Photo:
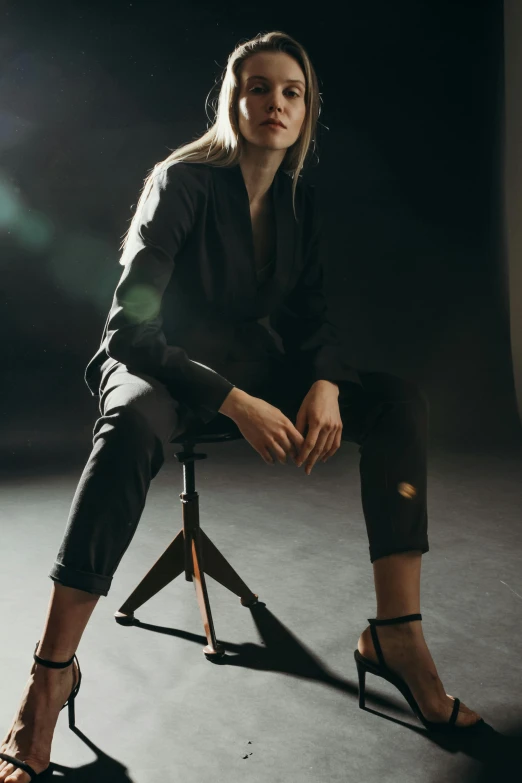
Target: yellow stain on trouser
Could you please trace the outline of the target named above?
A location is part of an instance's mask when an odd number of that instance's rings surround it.
[[[410,499],[414,497],[417,493],[415,487],[410,484],[405,482],[398,483],[398,492],[404,497]]]

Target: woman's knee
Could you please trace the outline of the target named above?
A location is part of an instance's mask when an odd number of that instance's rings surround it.
[[[398,385],[400,392],[397,402],[404,404],[410,409],[411,413],[414,417],[419,417],[424,418],[428,416],[429,412],[429,400],[426,393],[419,383],[410,379],[398,378]]]
[[[382,372],[365,374],[363,384],[372,392],[377,396],[382,403],[395,403],[400,404],[411,403],[413,407],[417,407],[427,412],[429,411],[429,400],[425,391],[419,383],[411,379],[402,377],[391,373]]]
[[[415,381],[407,379],[388,373],[379,373],[379,379],[372,379],[373,388],[379,413],[370,430],[373,434],[373,440],[377,437],[377,441],[388,444],[393,443],[395,447],[401,442],[410,444],[414,442],[422,442],[425,446],[427,442],[429,415],[429,401],[422,387]]]
[[[163,444],[167,443],[172,433],[182,426],[183,420],[181,403],[173,398],[164,385],[153,377],[129,372],[125,366],[119,366],[110,375],[104,388],[100,403],[100,428],[110,420],[117,437],[138,443],[155,438]]]
[[[113,409],[99,417],[94,425],[93,436],[93,453],[105,454],[105,458],[121,466],[126,465],[131,466],[133,470],[136,465],[141,465],[149,477],[154,479],[165,461],[164,445],[142,412],[133,405],[128,405]]]
[[[100,438],[109,438],[119,442],[127,448],[143,448],[152,443],[156,436],[149,421],[136,406],[131,403],[116,407],[104,412],[95,422],[93,433],[93,441],[95,442]]]

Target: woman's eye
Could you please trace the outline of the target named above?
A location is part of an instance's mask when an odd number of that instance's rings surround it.
[[[287,93],[291,93],[292,95],[292,97],[297,98],[299,97],[299,94],[292,90],[288,90]],[[261,85],[254,87],[249,90],[252,92],[256,90],[262,90],[264,89]]]

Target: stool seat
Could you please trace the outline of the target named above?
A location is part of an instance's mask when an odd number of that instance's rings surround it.
[[[215,443],[241,439],[244,437],[235,423],[230,419],[220,414],[207,424],[199,420],[189,425],[187,429],[179,435],[169,440],[170,443],[186,443],[190,442],[195,444],[208,443]]]

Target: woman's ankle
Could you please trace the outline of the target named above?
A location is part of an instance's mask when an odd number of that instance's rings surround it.
[[[379,620],[396,619],[394,618],[404,617],[415,614],[420,614],[420,610],[416,607],[396,607],[392,608],[386,607],[387,608],[378,609],[375,617]],[[411,620],[403,622],[391,624],[395,626],[421,626],[422,622],[419,620]]]
[[[409,621],[402,623],[396,623],[388,625],[376,626],[376,630],[379,636],[398,637],[404,637],[413,640],[424,641],[424,637],[422,623],[421,621]],[[381,619],[389,619],[386,616]]]

